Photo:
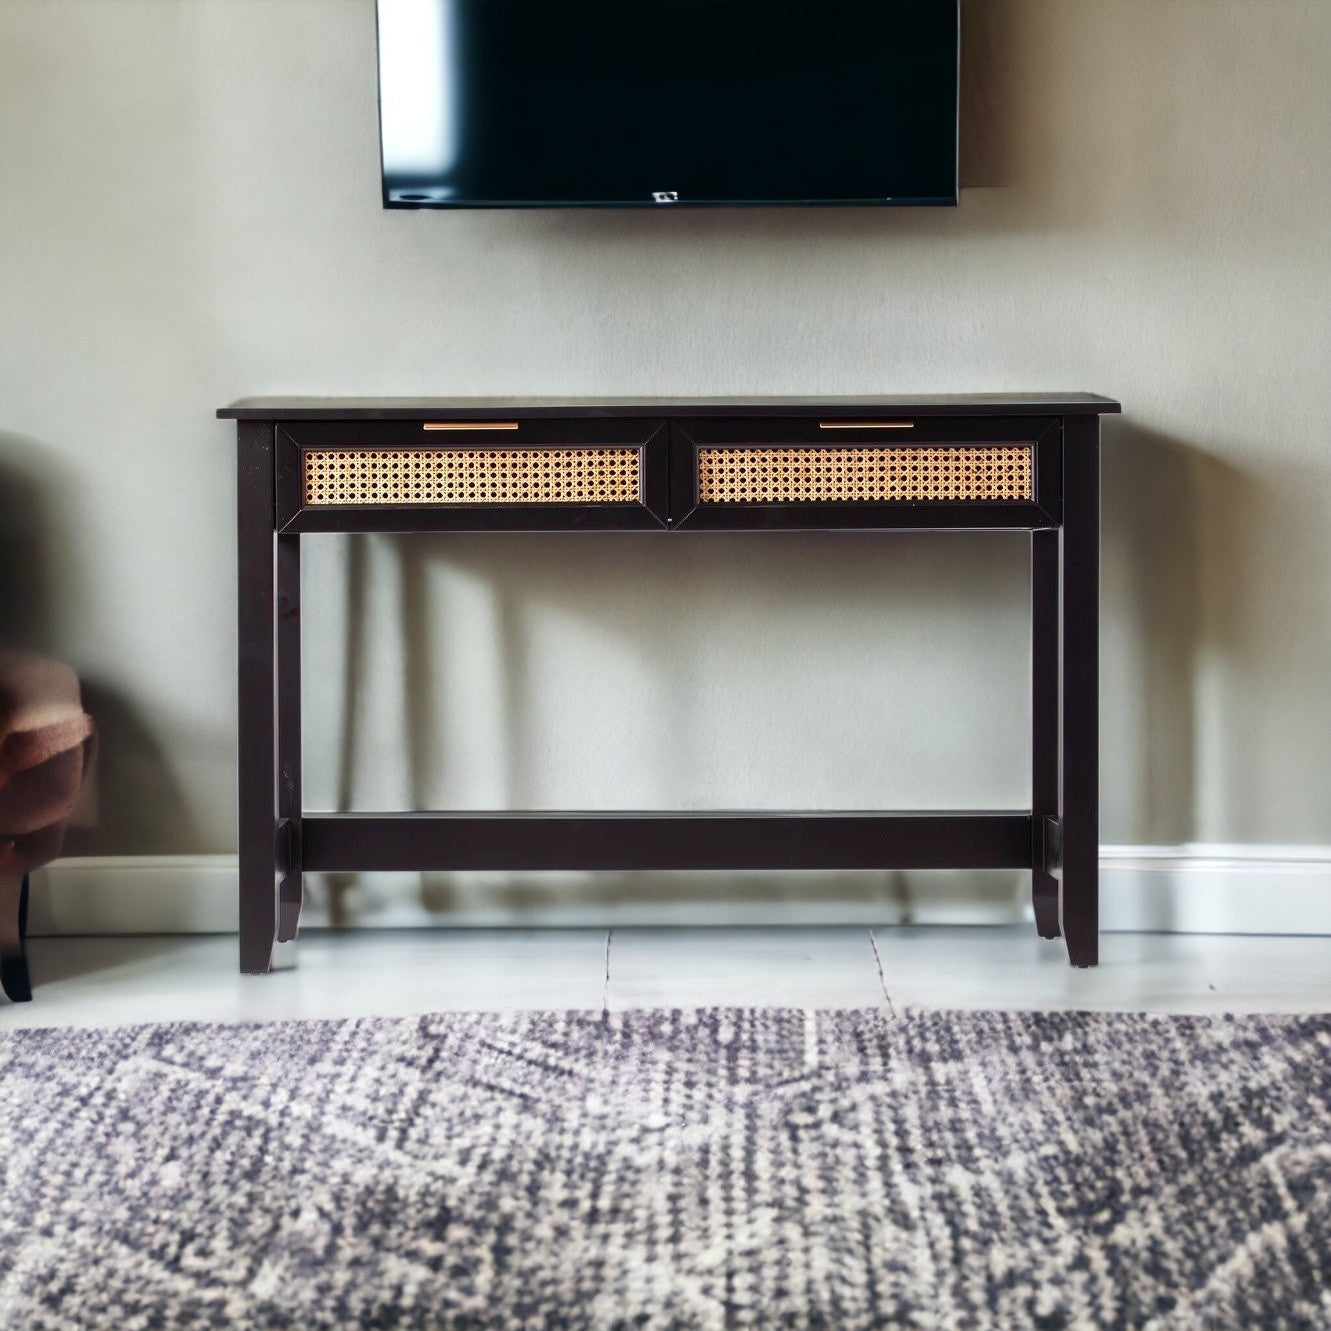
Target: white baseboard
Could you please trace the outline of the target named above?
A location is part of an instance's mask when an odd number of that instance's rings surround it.
[[[1007,924],[1029,919],[1027,875],[1018,873],[883,873],[777,874],[391,874],[346,878],[339,912],[329,912],[330,886],[324,875],[310,875],[303,926],[326,926],[334,919],[358,927],[628,927],[636,925],[885,924]],[[1103,846],[1101,858],[1102,927],[1108,930],[1194,933],[1331,934],[1331,846]],[[29,929],[34,935],[232,933],[236,927],[236,858],[228,855],[87,857],[61,859],[34,874]]]

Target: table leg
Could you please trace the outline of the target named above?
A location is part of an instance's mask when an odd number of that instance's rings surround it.
[[[277,814],[284,833],[280,841],[281,852],[277,939],[284,942],[296,938],[303,895],[303,877],[301,859],[301,641],[300,618],[300,537],[292,533],[277,536],[276,563],[277,620],[276,625],[276,672]]]
[[[1099,598],[1099,421],[1093,417],[1071,417],[1064,421],[1063,474],[1063,525],[1061,531],[1061,737],[1062,747],[1060,809],[1062,853],[1060,920],[1071,964],[1090,967],[1098,962],[1098,620]]]
[[[1031,804],[1033,817],[1032,898],[1037,932],[1041,938],[1059,938],[1059,882],[1046,857],[1045,819],[1058,819],[1060,802],[1060,533],[1056,528],[1031,532],[1032,667],[1031,672]]]
[[[274,429],[272,423],[241,421],[238,427],[238,789],[240,969],[246,973],[265,973],[270,969],[277,924],[277,875],[275,866],[277,801],[275,678],[277,638],[275,621],[276,549],[273,449]]]

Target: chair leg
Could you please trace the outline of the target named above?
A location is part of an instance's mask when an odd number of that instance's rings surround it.
[[[25,948],[29,890],[28,875],[0,874],[0,987],[12,1002],[30,1002],[32,995]]]

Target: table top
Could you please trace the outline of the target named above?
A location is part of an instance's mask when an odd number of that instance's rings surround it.
[[[437,397],[433,398],[283,397],[244,398],[218,410],[219,418],[242,420],[383,420],[433,418],[540,417],[608,418],[653,415],[682,417],[807,416],[853,416],[878,413],[949,416],[1052,416],[1113,414],[1122,411],[1118,401],[1087,392],[1055,392],[844,397],[569,397]]]

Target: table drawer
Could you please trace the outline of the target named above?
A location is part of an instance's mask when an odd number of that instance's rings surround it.
[[[304,507],[407,505],[505,505],[638,504],[645,488],[642,449],[630,447],[582,448],[433,448],[390,449],[302,449],[302,503]]]
[[[699,421],[678,427],[672,439],[672,514],[677,524],[709,527],[964,526],[983,518],[984,525],[1047,526],[1051,503],[1056,504],[1059,432],[1055,421],[1011,419],[995,421]]]
[[[279,507],[283,530],[387,529],[450,528],[509,529],[583,526],[664,525],[666,497],[665,424],[651,421],[527,421],[515,422],[421,422],[384,424],[352,431],[312,425],[279,431]]]
[[[835,446],[701,447],[697,454],[697,500],[699,504],[786,504],[996,501],[1029,500],[1034,499],[1034,446],[1030,444],[939,447]]]

